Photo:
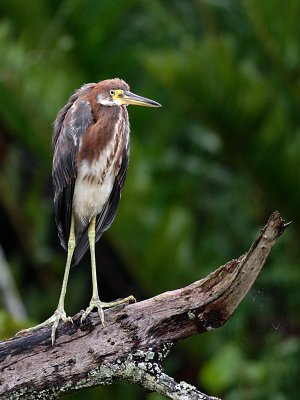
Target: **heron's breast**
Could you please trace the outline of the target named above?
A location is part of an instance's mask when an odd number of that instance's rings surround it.
[[[111,134],[104,135],[103,132],[108,131],[105,129],[95,128],[87,133],[80,143],[79,153],[77,159],[77,176],[74,190],[73,201],[73,211],[77,217],[82,222],[87,223],[95,216],[100,214],[112,191],[115,179],[121,166],[123,151],[128,144],[129,132],[127,114],[127,110],[118,113],[118,118],[115,122],[114,128]]]
[[[83,162],[79,167],[74,190],[73,203],[73,211],[81,222],[89,222],[91,218],[101,213],[103,207],[109,198],[110,194],[112,190],[115,178],[115,173],[114,168],[111,167],[106,169],[103,168],[103,159],[93,163]]]

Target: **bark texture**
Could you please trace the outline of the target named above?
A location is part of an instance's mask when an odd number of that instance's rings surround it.
[[[125,306],[120,306],[105,310],[105,326],[102,326],[96,313],[92,313],[84,324],[80,325],[80,312],[75,316],[73,325],[67,322],[59,325],[55,345],[51,346],[51,327],[46,327],[36,331],[18,336],[0,343],[0,399],[54,399],[66,393],[86,387],[108,384],[121,379],[138,384],[149,390],[155,391],[173,399],[200,399],[211,400],[215,398],[202,393],[195,388],[184,382],[177,383],[163,372],[161,365],[174,343],[189,336],[213,330],[221,326],[228,320],[248,291],[259,274],[272,247],[287,225],[281,218],[278,212],[274,212],[268,222],[247,253],[225,264],[205,278],[195,282],[188,286],[177,290],[166,292],[150,299]]]

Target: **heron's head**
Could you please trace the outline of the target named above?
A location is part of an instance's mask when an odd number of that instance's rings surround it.
[[[135,94],[130,92],[128,84],[124,81],[120,79],[116,78],[117,79],[110,79],[99,83],[98,93],[97,98],[98,103],[104,106],[109,106],[136,105],[150,107],[161,107],[161,105],[155,101]]]

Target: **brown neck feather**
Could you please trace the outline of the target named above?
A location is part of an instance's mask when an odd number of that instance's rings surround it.
[[[115,126],[119,119],[122,111],[122,107],[116,106],[102,106],[95,102],[93,102],[89,99],[94,117],[95,123],[89,127],[86,133],[82,137],[82,143],[79,150],[77,158],[78,165],[82,160],[86,160],[92,162],[94,159],[98,159],[102,151],[112,139],[114,135],[115,131]],[[127,112],[126,110],[123,111]]]

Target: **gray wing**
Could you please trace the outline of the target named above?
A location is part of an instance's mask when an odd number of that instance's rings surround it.
[[[77,176],[76,158],[79,146],[81,136],[86,132],[88,126],[93,120],[90,104],[86,101],[79,98],[84,95],[96,84],[86,84],[71,96],[67,104],[59,112],[55,121],[52,140],[53,152],[53,163],[52,174],[54,190],[54,197],[55,219],[61,244],[63,248],[67,250],[67,245],[69,236],[72,212],[72,205],[75,181]]]
[[[111,225],[115,217],[117,211],[121,196],[121,192],[126,178],[128,168],[129,158],[129,140],[125,148],[124,148],[121,166],[119,171],[115,179],[114,184],[112,191],[108,200],[103,207],[102,212],[97,216],[96,225],[96,241],[98,241],[102,235]],[[86,228],[81,234],[79,239],[76,245],[75,250],[73,256],[72,265],[75,265],[79,263],[82,257],[83,257],[89,246],[88,235],[88,229]]]

